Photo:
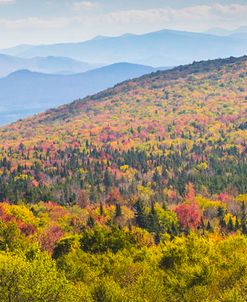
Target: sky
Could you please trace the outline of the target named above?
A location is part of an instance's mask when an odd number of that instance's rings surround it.
[[[139,34],[164,29],[173,29],[200,32],[204,32],[211,28],[222,28],[231,30],[243,26],[247,26],[247,0],[242,0],[236,1],[231,0],[217,1],[206,0],[202,1],[188,0],[91,0],[0,0],[0,48],[4,48],[20,44],[47,44],[61,42],[83,41],[94,37],[100,35],[114,36],[126,33],[135,33]]]

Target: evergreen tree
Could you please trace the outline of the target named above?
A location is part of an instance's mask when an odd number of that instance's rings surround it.
[[[110,175],[108,171],[109,170],[106,170],[104,175],[104,179],[103,182],[106,189],[106,192],[108,192],[111,185],[111,180]]]
[[[90,216],[87,222],[87,225],[91,228],[93,228],[95,224],[94,218],[91,216]]]
[[[224,218],[220,218],[220,227],[223,229],[227,227],[225,226],[227,226],[225,221]]]
[[[242,202],[241,207],[241,229],[243,234],[247,234],[247,219],[246,210],[246,206],[244,202]]]
[[[115,215],[115,217],[119,217],[122,216],[122,212],[121,205],[120,204],[116,204]]]
[[[232,219],[232,218],[231,216],[227,225],[227,228],[229,232],[230,232],[234,231],[234,227]]]
[[[145,209],[143,201],[139,200],[137,202],[134,207],[135,213],[135,218],[137,226],[139,226],[141,228],[147,228],[147,216],[145,212]]]
[[[158,243],[160,242],[161,228],[158,217],[157,213],[154,206],[154,203],[152,203],[150,212],[148,216],[148,231],[155,234],[155,242]]]
[[[104,211],[103,204],[104,203],[100,202],[100,215],[103,216],[104,215]]]
[[[211,227],[210,221],[208,221],[206,229],[208,232],[212,232],[213,230],[212,225]]]
[[[225,211],[223,207],[218,207],[218,211],[217,215],[219,219],[219,223],[221,228],[223,229],[226,228],[226,223],[224,218],[225,214]]]
[[[238,218],[236,218],[235,227],[236,232],[238,230],[240,226]]]

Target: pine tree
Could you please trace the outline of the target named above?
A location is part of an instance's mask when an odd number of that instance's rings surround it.
[[[236,232],[238,230],[240,226],[238,218],[236,218],[235,227]]]
[[[115,217],[119,217],[122,216],[122,212],[121,205],[120,204],[116,204],[115,215]]]
[[[104,203],[100,202],[100,216],[103,216],[104,215],[104,211],[103,204]]]
[[[92,216],[90,216],[87,222],[87,225],[91,228],[93,228],[95,224],[94,220]]]
[[[233,222],[231,216],[227,225],[227,228],[229,232],[230,232],[234,231],[234,227]]]
[[[106,192],[108,192],[111,185],[111,180],[110,175],[108,171],[107,169],[104,175],[104,179],[103,182],[106,189]]]
[[[224,218],[225,214],[225,210],[221,207],[219,207],[218,210],[217,217],[218,215],[220,227],[223,229],[226,228],[226,223]]]
[[[247,234],[247,219],[246,210],[246,206],[244,202],[242,202],[241,209],[241,229],[243,234]]]
[[[159,221],[159,219],[156,211],[154,205],[154,203],[152,203],[150,212],[148,216],[148,228],[149,232],[154,233],[155,235],[155,242],[158,243],[160,242],[161,228]]]
[[[211,227],[210,221],[208,221],[206,229],[208,232],[212,232],[213,230],[212,225]]]
[[[147,226],[147,217],[146,215],[144,206],[143,202],[144,201],[138,200],[134,207],[135,211],[135,215],[136,223],[140,228],[144,228],[144,230]]]
[[[225,218],[220,218],[220,225],[222,229],[226,228],[226,223],[224,219]]]
[[[219,218],[223,218],[225,213],[224,209],[222,209],[224,208],[220,206],[219,208],[218,206],[217,215]]]

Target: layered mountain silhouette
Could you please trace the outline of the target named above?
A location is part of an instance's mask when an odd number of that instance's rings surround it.
[[[247,26],[243,26],[238,28],[237,28],[233,30],[229,30],[222,28],[218,27],[214,28],[211,28],[205,32],[208,34],[224,36],[237,35],[243,34],[247,34]]]
[[[0,124],[5,124],[13,121],[17,119],[61,104],[90,95],[111,87],[120,82],[146,74],[158,70],[152,67],[134,64],[124,63],[119,63],[82,73],[71,75],[53,75],[34,72],[26,70],[22,70],[15,72],[4,78],[0,79]]]
[[[3,77],[11,73],[19,70],[26,69],[36,72],[58,74],[72,74],[87,71],[91,69],[95,69],[97,66],[69,58],[63,57],[56,57],[52,56],[44,57],[24,58],[8,55],[0,54],[0,77]]]
[[[155,66],[174,66],[204,59],[214,59],[220,57],[239,56],[244,55],[247,51],[247,39],[236,36],[221,36],[204,33],[195,33],[182,31],[168,30],[163,30],[159,31],[140,35],[128,34],[116,37],[108,37],[100,36],[88,41],[77,43],[64,43],[58,44],[33,46],[25,45],[1,51],[7,54],[13,54],[27,58],[39,56],[65,56],[93,64],[101,63],[108,64],[119,62],[127,62]]]

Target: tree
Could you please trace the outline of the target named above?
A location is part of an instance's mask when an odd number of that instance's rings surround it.
[[[186,183],[185,190],[185,196],[186,200],[190,201],[194,201],[194,199],[196,195],[195,189],[193,184],[191,182],[187,184]]]
[[[139,200],[138,200],[134,207],[135,213],[135,218],[137,226],[144,229],[147,228],[148,222],[147,216],[145,212],[145,209],[143,201]]]
[[[86,192],[83,190],[78,190],[78,191],[76,195],[76,203],[77,203],[79,207],[84,208],[87,206],[89,201],[88,202],[88,197]]]
[[[86,230],[83,234],[80,240],[80,246],[83,251],[91,253],[103,253],[109,250],[116,254],[120,250],[125,248],[129,248],[132,244],[131,237],[129,234],[115,226],[111,228],[101,227],[94,227],[96,228]]]
[[[147,221],[148,225],[147,226],[147,230],[152,233],[154,233],[155,242],[158,244],[160,242],[161,230],[162,232],[161,227],[157,213],[155,208],[154,203],[152,203],[150,212],[147,217]]]
[[[95,226],[95,222],[93,217],[91,216],[90,216],[87,222],[88,227],[93,228]]]
[[[232,219],[232,217],[230,216],[227,226],[228,231],[230,232],[234,231],[234,227]]]
[[[53,259],[58,259],[58,258],[67,254],[72,250],[72,248],[76,247],[78,243],[78,237],[76,236],[69,236],[65,238],[63,238],[57,242],[54,248],[53,253],[52,255]]]
[[[115,215],[115,217],[121,217],[122,215],[121,205],[120,204],[116,204]]]
[[[104,214],[104,209],[103,204],[104,203],[100,202],[100,216],[103,216]]]
[[[194,203],[190,203],[188,204],[183,204],[176,206],[174,210],[176,213],[178,217],[181,227],[185,230],[189,228],[190,229],[197,229],[200,225],[201,227],[201,222],[202,212],[198,204]]]
[[[218,206],[217,215],[219,219],[219,224],[221,228],[221,229],[225,229],[226,227],[226,223],[224,217],[225,219],[225,213],[226,213],[225,209],[221,206],[219,208]]]
[[[13,302],[21,301],[22,302],[47,302],[56,301],[58,302],[75,301],[73,297],[73,293],[63,273],[56,270],[56,265],[47,254],[37,253],[32,261],[28,261],[23,255],[14,255],[6,253],[7,254],[0,254],[0,301]]]
[[[106,189],[106,191],[107,193],[110,187],[112,182],[111,179],[110,174],[108,170],[109,169],[107,169],[104,174],[104,178],[103,182]]]
[[[127,301],[124,297],[124,293],[120,286],[113,279],[109,278],[104,278],[94,287],[93,291],[93,295],[92,293],[95,302],[127,302]]]
[[[208,232],[212,232],[213,230],[212,225],[211,227],[210,221],[208,221],[206,229]]]
[[[119,189],[117,188],[112,188],[107,197],[106,202],[109,204],[121,204],[123,202],[123,198],[122,197]]]
[[[244,201],[241,204],[241,229],[243,234],[247,234],[247,221],[246,206],[246,205]]]

